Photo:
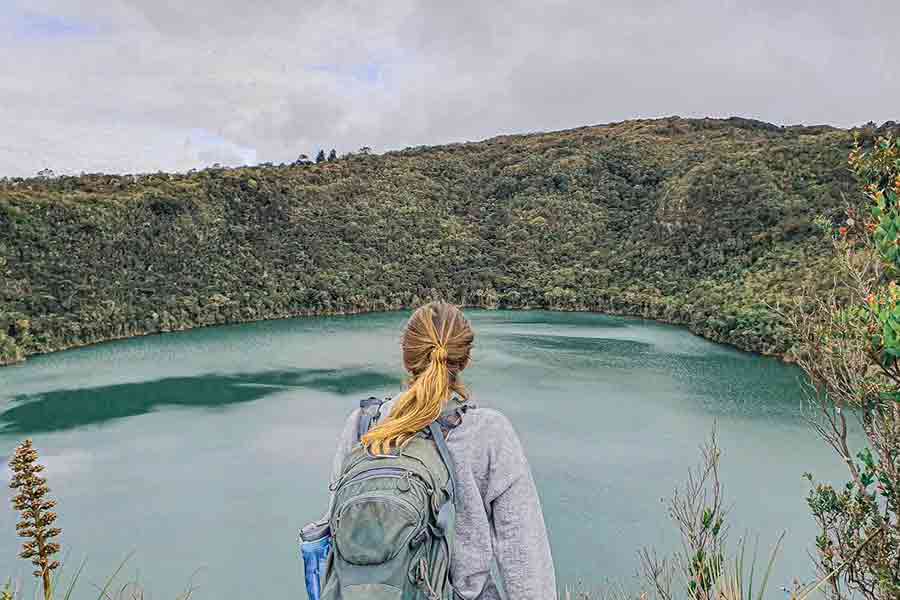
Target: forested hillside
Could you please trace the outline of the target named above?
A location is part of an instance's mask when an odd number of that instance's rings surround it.
[[[745,119],[691,120],[674,117],[589,127],[559,132],[499,137],[482,142],[407,149],[382,155],[358,153],[322,163],[209,169],[185,174],[91,175],[0,180],[0,362],[119,337],[223,323],[301,315],[392,309],[412,306],[427,298],[444,297],[467,305],[588,310],[644,316],[688,325],[694,332],[753,351],[782,354],[791,344],[767,306],[796,295],[804,285],[828,286],[830,257],[812,220],[818,213],[840,219],[844,199],[855,191],[846,163],[853,133],[828,127],[779,127]]]

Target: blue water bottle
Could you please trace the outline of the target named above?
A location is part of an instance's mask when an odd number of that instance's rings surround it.
[[[300,552],[304,565],[305,581],[309,600],[320,600],[321,589],[325,579],[327,560],[331,545],[331,535],[330,528],[326,519],[322,519],[308,524],[300,530]]]

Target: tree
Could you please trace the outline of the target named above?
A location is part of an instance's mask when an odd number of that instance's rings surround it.
[[[320,163],[326,160],[326,156],[324,150],[320,149],[316,157],[315,161],[316,163]]]
[[[328,161],[332,161],[337,160],[337,156],[336,149],[332,148],[329,153],[327,159]]]
[[[814,486],[806,500],[821,532],[816,540],[818,569],[830,598],[840,600],[858,597],[874,600],[900,598],[900,291],[897,286],[900,271],[900,140],[884,137],[865,148],[858,137],[848,161],[863,191],[846,209],[846,220],[837,227],[824,217],[817,220],[833,242],[838,286],[826,296],[810,294],[786,316],[799,340],[795,349],[798,365],[806,372],[812,384],[809,396],[816,411],[815,428],[846,465],[851,479],[839,489],[806,476]],[[858,416],[865,438],[865,446],[854,453],[848,430],[847,414]]]

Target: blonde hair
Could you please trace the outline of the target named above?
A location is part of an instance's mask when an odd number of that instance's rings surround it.
[[[469,396],[458,375],[468,365],[474,335],[468,321],[457,306],[441,301],[428,303],[416,310],[407,323],[402,340],[403,362],[410,376],[408,389],[396,399],[388,417],[363,436],[361,442],[374,454],[385,454],[396,448],[401,448],[420,431],[438,419],[451,393],[455,393],[465,399]]]

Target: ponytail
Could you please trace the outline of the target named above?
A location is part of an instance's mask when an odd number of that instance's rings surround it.
[[[364,435],[361,441],[373,454],[386,454],[397,448],[401,448],[418,433],[439,418],[452,391],[465,398],[469,397],[457,374],[467,365],[473,336],[467,320],[455,306],[440,302],[423,306],[413,314],[405,332],[403,341],[404,361],[411,374],[409,388],[397,398],[387,419]]]

